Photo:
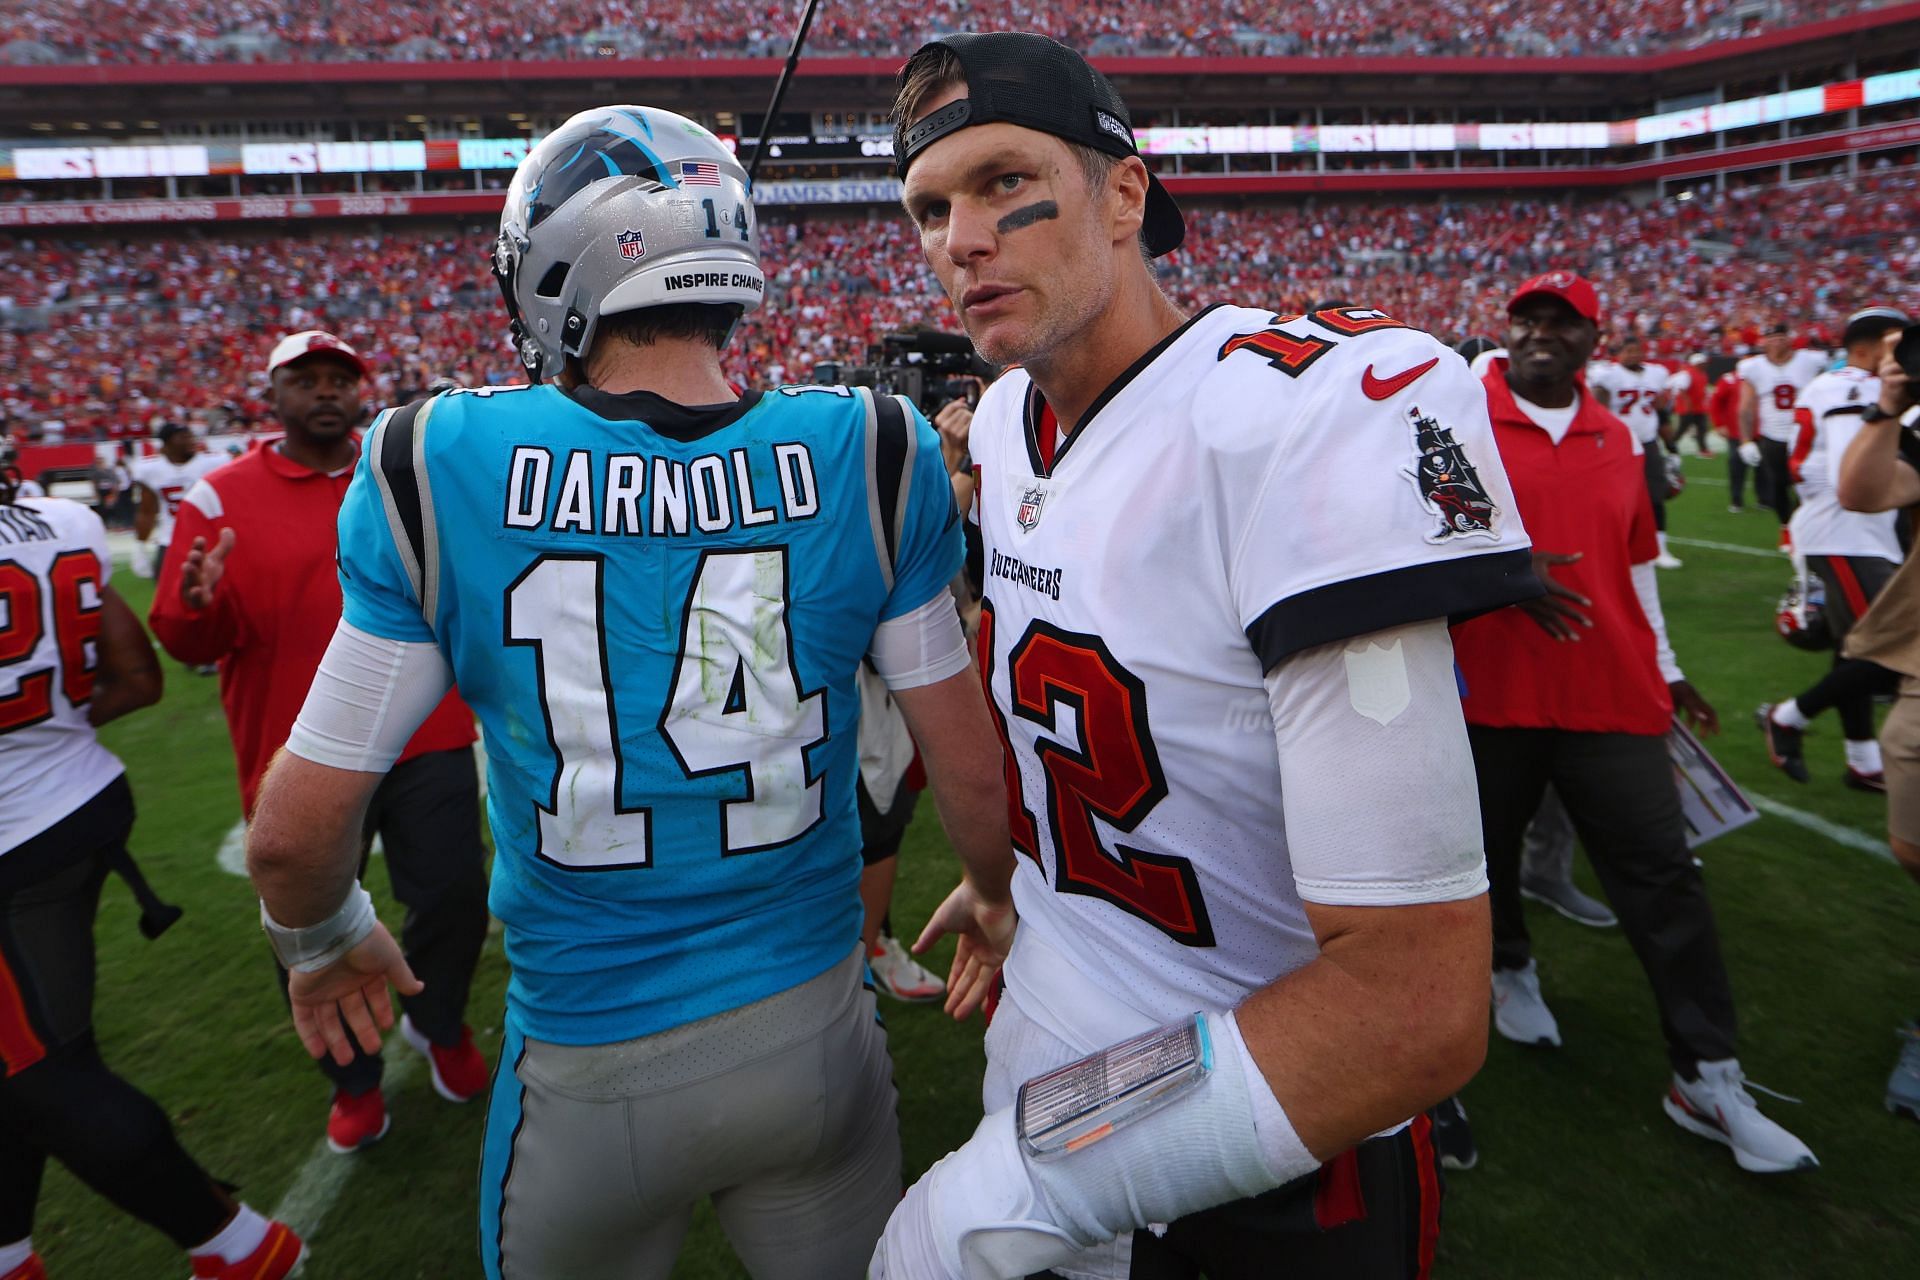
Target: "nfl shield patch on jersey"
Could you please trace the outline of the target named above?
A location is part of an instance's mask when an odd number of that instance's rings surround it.
[[[1045,486],[1035,485],[1024,489],[1016,510],[1016,523],[1023,532],[1031,532],[1039,521],[1047,492]]]

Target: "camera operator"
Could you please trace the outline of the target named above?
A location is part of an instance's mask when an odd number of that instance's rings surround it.
[[[1911,876],[1920,881],[1920,572],[1920,556],[1908,558],[1846,638],[1846,657],[1870,660],[1901,673],[1900,696],[1884,721],[1880,735],[1888,800],[1888,835],[1891,852]],[[1879,369],[1878,397],[1861,415],[1861,427],[1842,459],[1837,484],[1840,502],[1850,510],[1876,512],[1920,505],[1920,439],[1913,428],[1920,413],[1920,325],[1908,325],[1902,333],[1887,334]],[[1887,1085],[1884,1101],[1889,1111],[1920,1120],[1920,1022],[1919,1018],[1900,1028],[1901,1054]]]

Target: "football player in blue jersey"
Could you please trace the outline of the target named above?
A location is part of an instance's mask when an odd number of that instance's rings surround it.
[[[861,957],[855,670],[870,655],[918,738],[942,815],[969,876],[933,923],[959,935],[952,1006],[977,1006],[1012,937],[1002,760],[948,591],[963,548],[938,437],[910,403],[857,388],[809,386],[736,394],[721,357],[734,324],[763,298],[756,223],[744,173],[718,139],[690,120],[648,107],[606,107],[577,115],[528,154],[509,191],[493,261],[530,386],[452,390],[382,415],[371,430],[340,519],[344,616],[286,750],[264,785],[248,848],[266,928],[293,976],[294,1020],[310,1053],[346,1053],[345,1027],[370,1046],[392,1022],[387,988],[417,983],[353,879],[361,808],[414,725],[455,677],[485,731],[495,852],[491,894],[513,971],[482,1162],[481,1248],[488,1277],[667,1276],[697,1200],[708,1196],[745,1267],[758,1278],[858,1275],[901,1191],[891,1067]]]

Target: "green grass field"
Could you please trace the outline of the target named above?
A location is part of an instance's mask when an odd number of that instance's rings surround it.
[[[1567,1041],[1560,1051],[1527,1050],[1495,1038],[1485,1070],[1464,1094],[1483,1153],[1479,1168],[1451,1178],[1439,1272],[1452,1277],[1871,1277],[1920,1275],[1920,1129],[1882,1111],[1881,1090],[1894,1056],[1893,1025],[1920,1010],[1920,889],[1888,862],[1769,816],[1702,851],[1742,1016],[1742,1059],[1751,1077],[1805,1103],[1762,1102],[1815,1149],[1824,1167],[1810,1175],[1762,1178],[1738,1172],[1725,1150],[1679,1132],[1659,1110],[1668,1072],[1647,988],[1619,932],[1581,929],[1542,911],[1534,922],[1544,984]],[[248,885],[217,867],[215,852],[237,816],[237,791],[214,684],[167,661],[168,691],[161,705],[110,727],[105,738],[127,763],[141,809],[134,847],[159,891],[187,908],[187,918],[158,943],[140,939],[126,890],[110,880],[97,928],[100,974],[96,1024],[107,1059],[170,1111],[189,1150],[263,1211],[272,1211],[316,1154],[329,1094],[293,1036],[274,983]],[[1754,706],[1810,684],[1827,658],[1793,651],[1770,634],[1771,612],[1789,574],[1785,558],[1679,544],[1686,568],[1661,577],[1675,648],[1692,681],[1719,708],[1727,730],[1711,747],[1745,788],[1876,838],[1882,833],[1880,800],[1842,788],[1839,728],[1828,715],[1807,744],[1816,779],[1802,788],[1769,768],[1751,718]],[[389,1096],[394,1128],[383,1144],[324,1168],[348,1174],[321,1222],[296,1221],[310,1235],[312,1280],[476,1277],[475,1180],[483,1106],[442,1103],[417,1068]],[[953,1026],[933,1007],[888,1004],[907,1168],[914,1175],[969,1134],[978,1117],[980,1025]],[[162,1237],[114,1210],[56,1167],[48,1175],[34,1236],[55,1280],[117,1280],[184,1275],[187,1265]],[[1775,533],[1767,512],[1727,515],[1722,463],[1690,460],[1691,490],[1669,508],[1676,536],[1767,550]],[[904,858],[894,915],[903,934],[917,926],[955,875],[930,807],[924,805]],[[497,1052],[505,967],[496,938],[482,964],[469,1015],[489,1059]],[[700,1217],[676,1277],[743,1275],[707,1215]],[[122,573],[117,585],[144,614],[148,585]],[[384,904],[384,873],[369,876]]]

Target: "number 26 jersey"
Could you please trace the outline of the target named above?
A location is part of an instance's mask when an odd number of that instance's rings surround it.
[[[1365,849],[1340,874],[1318,882],[1296,872],[1289,858],[1278,751],[1263,675],[1300,651],[1412,622],[1472,614],[1538,594],[1526,541],[1488,423],[1484,392],[1459,357],[1430,337],[1363,307],[1296,316],[1221,305],[1197,315],[1119,377],[1066,441],[1028,375],[1014,370],[986,392],[970,430],[986,581],[978,653],[1005,748],[1021,936],[1055,953],[1025,966],[1018,942],[1006,978],[1025,1008],[1089,1003],[1058,985],[1066,971],[1155,1022],[1230,1006],[1318,953],[1301,901],[1362,905],[1451,900],[1485,889],[1479,850],[1410,881]]]

